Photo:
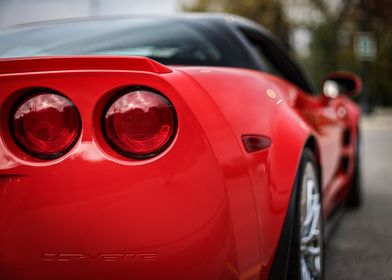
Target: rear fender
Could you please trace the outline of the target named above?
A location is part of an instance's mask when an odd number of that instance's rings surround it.
[[[293,110],[292,102],[298,92],[297,88],[278,78],[255,71],[240,69],[212,68],[183,68],[188,74],[204,88],[211,98],[216,104],[228,123],[242,152],[248,171],[257,212],[258,227],[262,268],[262,274],[268,275],[282,230],[294,184],[303,148],[308,139],[313,132],[308,124]],[[241,139],[241,135],[255,134],[269,137],[272,141],[272,145],[267,149],[253,153],[249,153],[244,149]]]
[[[220,106],[211,95],[210,89],[199,83],[195,77],[193,70],[197,72],[201,75],[206,75],[213,70],[209,68],[205,68],[191,67],[192,71],[185,70],[182,68],[177,69],[172,75],[166,76],[166,80],[180,93],[201,125],[220,164],[225,181],[229,207],[232,220],[234,249],[237,257],[227,264],[232,273],[241,279],[243,278],[258,279],[260,273],[263,269],[260,260],[260,252],[254,249],[258,247],[259,242],[259,238],[257,226],[257,218],[251,182],[243,152],[243,148],[232,128],[232,124],[230,123],[222,112]]]

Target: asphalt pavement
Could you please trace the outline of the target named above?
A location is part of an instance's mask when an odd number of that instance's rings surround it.
[[[365,280],[375,280],[392,279],[392,110],[376,110],[373,115],[363,117],[361,122],[363,135],[362,162],[364,201],[362,208],[356,211],[346,211],[337,223],[327,244],[326,263],[326,280],[354,280],[358,279]]]

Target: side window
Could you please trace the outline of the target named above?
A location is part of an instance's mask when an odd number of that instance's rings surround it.
[[[252,29],[246,30],[241,28],[239,29],[255,52],[264,68],[267,72],[277,76],[279,76],[291,82],[296,85],[304,91],[310,94],[315,93],[314,89],[300,69],[284,51],[279,45],[279,44],[268,38],[260,32],[258,32]]]
[[[273,63],[268,57],[263,49],[263,47],[256,39],[249,37],[247,37],[248,40],[251,46],[261,61],[267,72],[274,75],[279,76],[284,78],[285,76],[275,67]]]

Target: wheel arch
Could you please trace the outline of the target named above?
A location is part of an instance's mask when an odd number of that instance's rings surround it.
[[[288,279],[288,270],[290,261],[290,257],[292,240],[293,232],[295,224],[296,210],[296,202],[298,198],[298,191],[297,186],[300,179],[298,175],[300,168],[301,161],[299,161],[296,170],[296,176],[292,187],[292,191],[287,209],[287,212],[282,229],[281,234],[272,265],[270,271],[269,280],[278,280]],[[309,134],[305,141],[302,149],[300,159],[307,148],[312,152],[315,158],[317,164],[319,180],[321,186],[322,173],[320,157],[320,153],[319,144],[315,136],[311,134]]]
[[[306,141],[302,153],[307,147],[312,152],[315,158],[317,164],[318,172],[318,177],[321,189],[320,192],[322,189],[322,179],[323,173],[322,175],[321,160],[320,149],[319,144],[315,136],[314,135],[310,135]],[[297,170],[299,167],[298,165]]]

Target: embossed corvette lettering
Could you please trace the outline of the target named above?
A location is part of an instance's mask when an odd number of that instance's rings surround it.
[[[98,261],[105,262],[133,262],[152,261],[156,261],[159,259],[159,255],[154,253],[102,253],[98,254],[80,253],[43,253],[41,259],[45,262],[94,262]]]

